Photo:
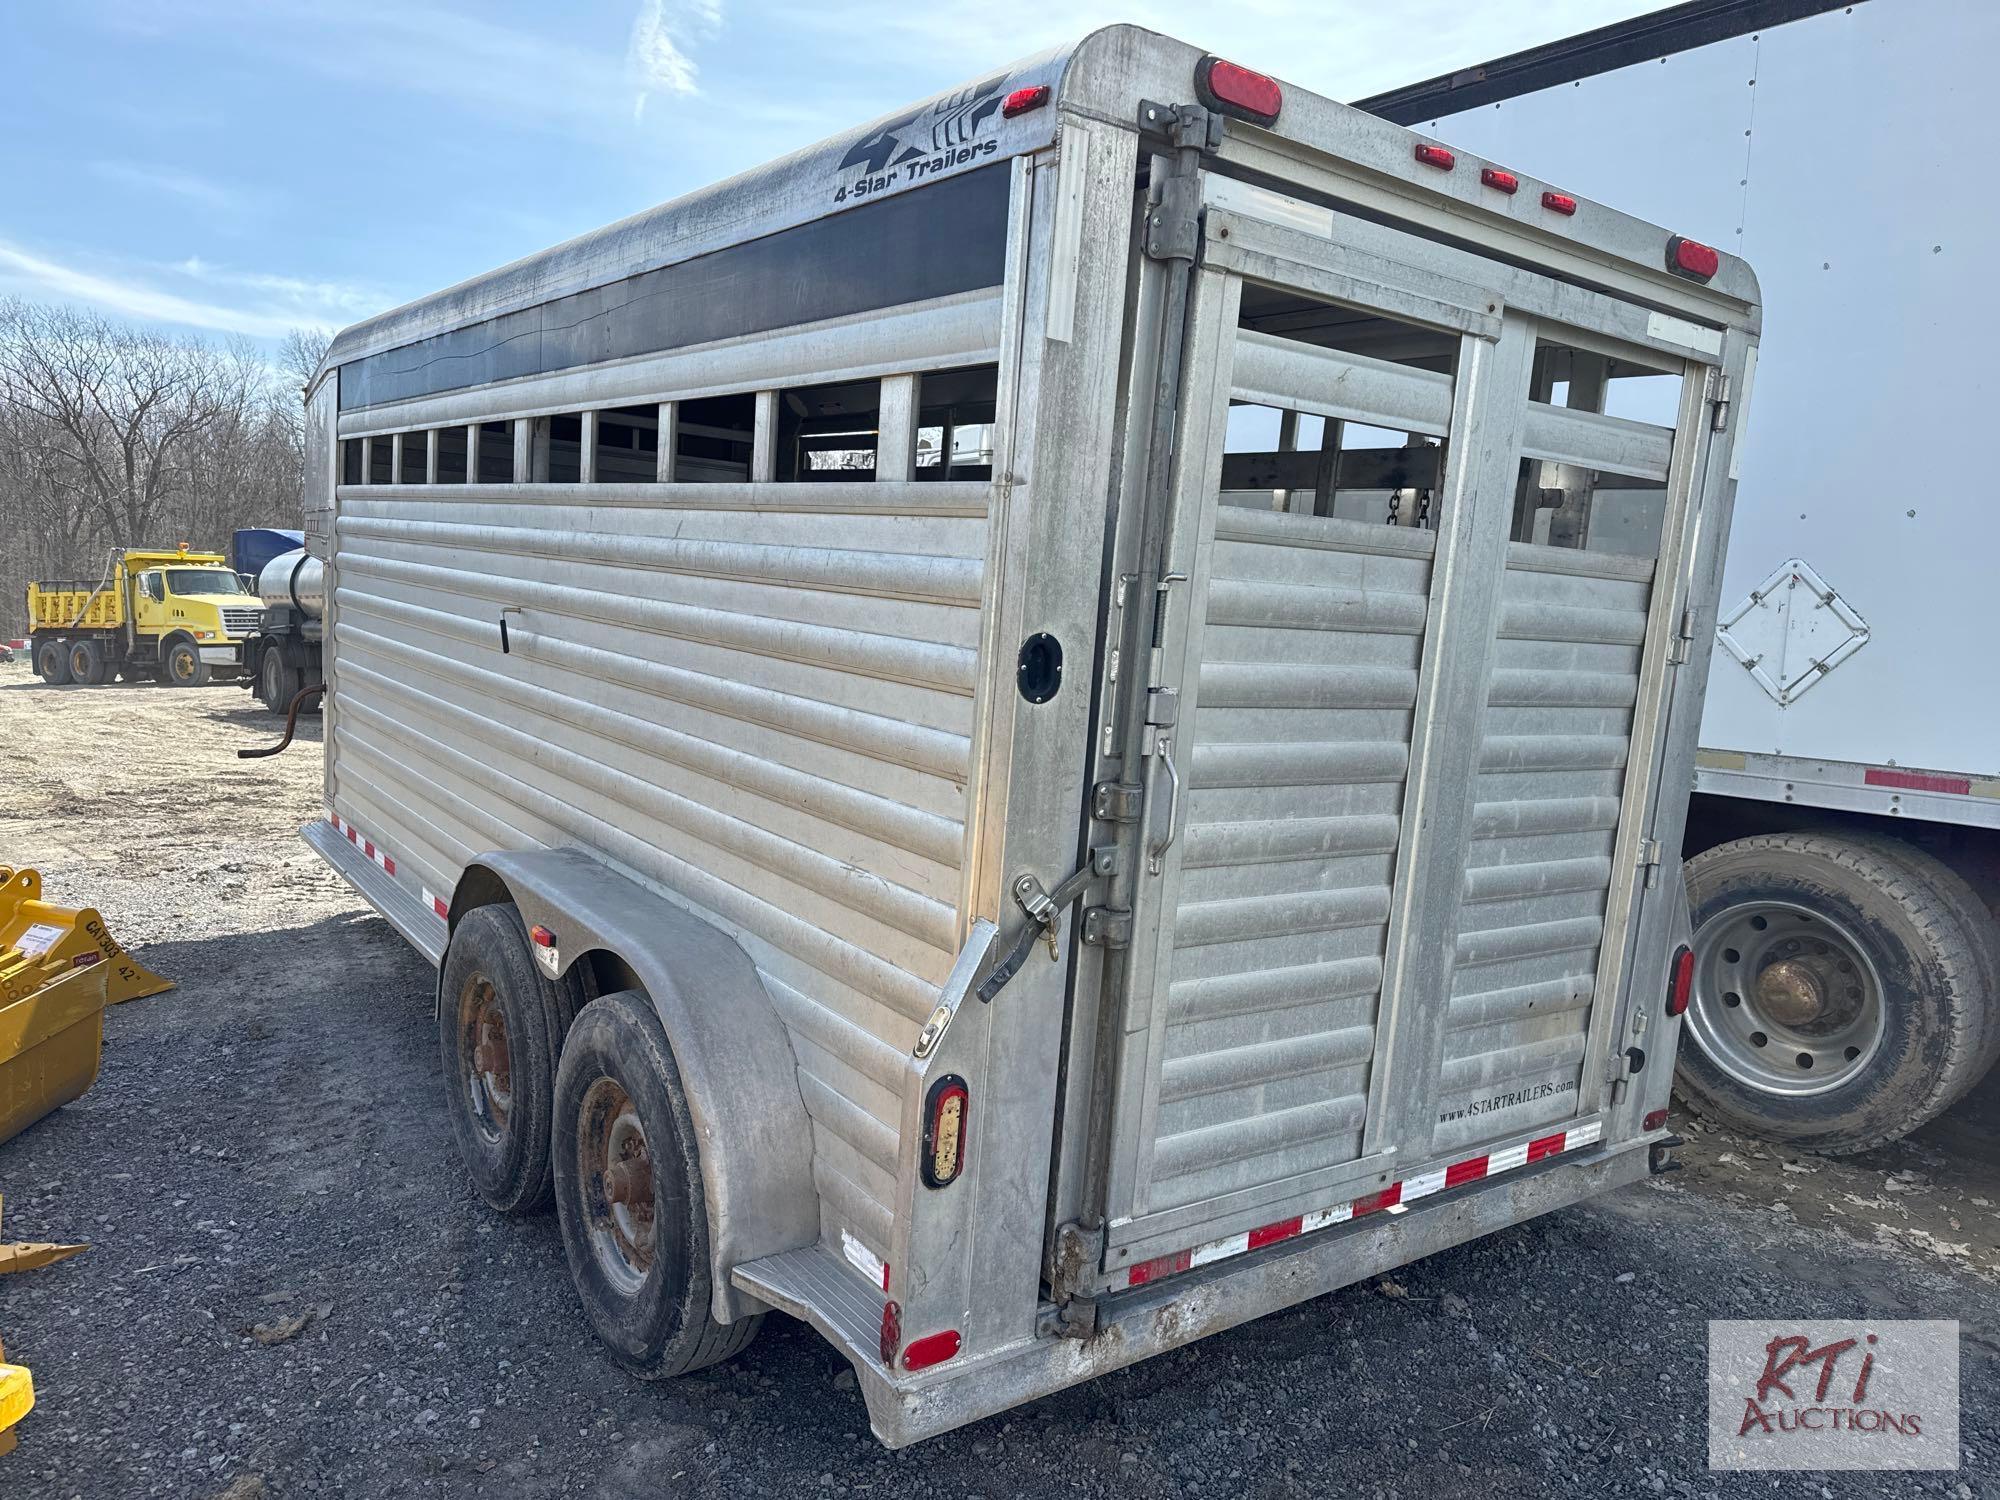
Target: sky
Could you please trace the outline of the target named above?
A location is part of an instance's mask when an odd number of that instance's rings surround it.
[[[5,7],[10,85],[0,103],[0,294],[78,304],[160,327],[274,342],[292,327],[338,328],[917,101],[1109,21],[1138,21],[1335,98],[1352,99],[1655,8],[1644,0],[1400,0],[1255,0],[1248,4],[861,6],[719,0],[459,0],[22,0]]]

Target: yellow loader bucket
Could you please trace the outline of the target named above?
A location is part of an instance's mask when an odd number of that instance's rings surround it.
[[[14,1425],[33,1408],[34,1402],[32,1377],[26,1368],[0,1362],[0,1455],[4,1455],[15,1448]]]
[[[39,876],[32,870],[16,869],[0,889],[0,1143],[49,1112],[81,1096],[96,1079],[101,1051],[103,1010],[107,1004],[154,994],[172,985],[134,962],[108,933],[95,910],[60,907],[42,902]]]

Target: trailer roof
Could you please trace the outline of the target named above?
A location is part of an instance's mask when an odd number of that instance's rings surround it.
[[[1138,101],[1188,102],[1201,49],[1138,27],[1120,24],[992,71],[971,82],[743,173],[641,212],[352,326],[335,337],[314,381],[341,365],[601,287],[917,189],[1050,145],[1065,113],[1136,129]],[[1284,115],[1272,133],[1306,143],[1338,143],[1339,153],[1381,173],[1410,176],[1408,131],[1363,111],[1286,83]],[[1664,243],[1657,228],[1596,205],[1566,225],[1569,240],[1588,242],[1587,226],[1618,255],[1635,245]],[[1425,181],[1423,186],[1485,216],[1497,210],[1479,199],[1477,163],[1471,171]],[[1757,300],[1754,280],[1740,261],[1728,255],[1708,291],[1751,305]],[[1009,118],[1001,106],[1011,92],[1043,86],[1050,88],[1049,103]]]

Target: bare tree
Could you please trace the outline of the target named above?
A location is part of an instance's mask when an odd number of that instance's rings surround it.
[[[0,629],[22,618],[27,578],[97,576],[109,547],[190,544],[200,548],[223,548],[231,530],[248,525],[297,524],[302,511],[302,381],[319,364],[327,339],[315,331],[297,330],[282,343],[274,365],[250,342],[215,343],[119,324],[93,312],[15,300],[0,301],[0,591]]]

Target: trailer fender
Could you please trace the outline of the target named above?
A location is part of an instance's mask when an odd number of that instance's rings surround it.
[[[490,852],[473,861],[456,886],[450,917],[453,928],[466,910],[511,896],[529,927],[540,925],[556,935],[557,974],[591,955],[609,955],[634,972],[658,1012],[685,1089],[697,1137],[708,1219],[715,1317],[724,1323],[760,1309],[731,1284],[731,1269],[748,1261],[813,1244],[819,1237],[818,1197],[812,1173],[812,1136],[788,1033],[750,958],[731,936],[578,849]]]

